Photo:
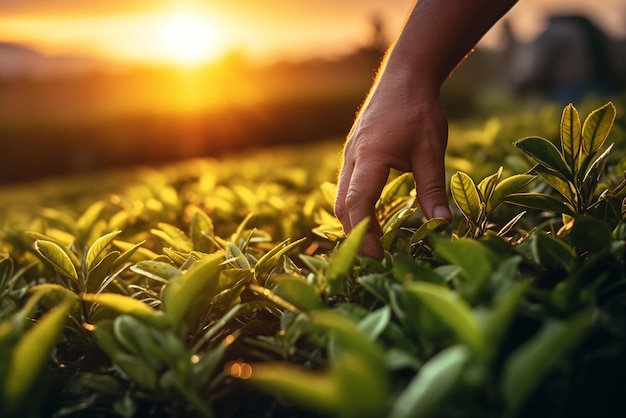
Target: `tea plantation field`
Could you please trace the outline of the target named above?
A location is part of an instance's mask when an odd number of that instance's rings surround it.
[[[140,168],[20,185],[0,190],[0,417],[6,417],[512,417],[610,417],[623,415],[626,384],[626,171],[624,109],[609,103],[588,107],[549,108],[476,122],[452,123],[447,165],[453,221],[424,218],[416,202],[412,179],[409,174],[393,173],[375,208],[383,230],[384,260],[375,260],[358,255],[365,222],[345,237],[332,209],[342,141],[330,140],[304,146],[267,149],[214,159],[197,159],[157,168]]]

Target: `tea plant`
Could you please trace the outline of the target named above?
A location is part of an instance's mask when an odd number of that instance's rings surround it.
[[[377,218],[361,223],[346,237],[332,211],[337,149],[297,153],[285,158],[190,161],[182,165],[135,172],[127,184],[98,196],[92,186],[85,195],[15,213],[5,208],[0,243],[0,352],[7,361],[0,363],[0,416],[144,416],[459,417],[539,417],[608,416],[619,407],[626,369],[625,200],[624,165],[603,148],[617,114],[611,103],[591,112],[581,125],[574,105],[564,108],[557,145],[540,137],[525,138],[514,143],[535,167],[515,172],[529,163],[505,164],[481,180],[462,169],[450,176],[451,199],[457,215],[451,224],[443,219],[425,220],[417,202],[411,175],[393,173],[376,206]],[[382,224],[385,258],[376,261],[358,254],[368,221]]]

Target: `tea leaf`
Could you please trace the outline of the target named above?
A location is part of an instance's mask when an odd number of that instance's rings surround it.
[[[375,341],[382,334],[389,324],[391,319],[391,310],[388,304],[383,307],[375,311],[370,313],[358,323],[357,327],[360,332],[367,336],[370,341]]]
[[[343,294],[348,290],[345,289],[346,281],[345,277],[351,268],[360,248],[363,239],[367,230],[369,220],[365,219],[355,226],[345,239],[331,256],[329,262],[326,274],[331,294]]]
[[[193,251],[193,244],[190,238],[180,229],[172,225],[162,222],[158,224],[159,229],[151,229],[151,233],[152,233],[160,238],[166,243],[175,249],[187,253]]]
[[[214,236],[214,227],[211,219],[205,212],[198,208],[194,209],[190,226],[190,235],[193,246],[193,249],[207,253],[212,253],[215,249],[215,242],[208,238]]]
[[[173,326],[177,326],[184,318],[186,314],[198,304],[202,300],[209,300],[214,294],[217,287],[224,257],[224,252],[218,252],[205,257],[192,266],[187,272],[170,280],[163,290],[162,298],[163,308],[166,314]]]
[[[337,192],[337,184],[325,181],[320,185],[320,189],[325,202],[331,207],[333,208]]]
[[[130,267],[130,270],[136,273],[140,274],[149,278],[165,284],[169,283],[171,279],[180,276],[182,273],[175,267],[165,262],[149,260],[141,261]]]
[[[496,209],[499,205],[503,203],[505,197],[513,193],[519,192],[521,190],[536,178],[536,176],[528,174],[517,174],[506,178],[497,183],[487,203],[487,212],[489,213]]]
[[[104,293],[94,294],[86,293],[81,295],[81,297],[84,301],[98,304],[102,306],[113,310],[121,314],[126,314],[134,316],[154,325],[160,325],[163,323],[162,318],[158,316],[156,311],[146,304],[134,298],[120,294],[102,292]]]
[[[453,389],[460,383],[460,378],[464,367],[470,357],[470,353],[466,346],[455,345],[441,351],[425,363],[420,370],[394,402],[389,418],[410,418],[431,417],[437,408],[449,393]]]
[[[562,176],[564,180],[573,180],[572,172],[564,159],[564,158],[560,151],[549,141],[540,137],[527,137],[517,141],[513,144],[527,155],[540,164],[551,170],[555,171],[558,175]]]
[[[480,181],[477,187],[482,197],[482,202],[489,202],[495,187],[500,181],[501,175],[502,177],[503,168],[504,167],[500,166],[497,172],[487,177]]]
[[[412,245],[422,240],[428,236],[432,232],[438,232],[442,231],[449,225],[449,221],[444,218],[431,218],[421,225],[413,234],[409,241]]]
[[[435,244],[435,254],[452,264],[460,268],[462,275],[472,287],[480,288],[485,283],[492,271],[492,263],[490,257],[489,250],[477,241],[469,239],[462,239],[451,241],[440,239]]]
[[[89,235],[95,224],[99,221],[101,212],[103,211],[106,205],[103,201],[97,201],[87,208],[84,213],[80,216],[76,222],[77,229],[79,238],[85,241],[89,238]]]
[[[560,130],[560,136],[563,155],[572,173],[575,173],[580,162],[581,142],[581,125],[579,115],[574,106],[571,103],[565,107],[562,116]]]
[[[327,373],[313,372],[297,366],[286,363],[274,362],[265,362],[246,366],[252,369],[248,380],[259,389],[274,394],[281,395],[302,406],[313,408],[333,414],[340,406],[342,402],[339,382],[331,375]]]
[[[88,272],[93,268],[94,263],[98,257],[102,252],[115,238],[115,237],[122,232],[118,230],[109,233],[97,239],[89,248],[86,254],[85,260],[85,264]]]
[[[113,244],[125,252],[120,255],[120,258],[117,263],[118,266],[134,258],[138,258],[140,257],[145,260],[155,259],[160,256],[147,248],[141,247],[145,242],[145,240],[137,244],[134,244],[123,241],[118,240],[114,240]]]
[[[507,196],[504,200],[507,204],[508,203],[532,209],[536,209],[546,211],[574,216],[575,212],[571,206],[557,198],[550,195],[538,193],[515,193]]]
[[[285,278],[280,280],[272,289],[274,294],[292,304],[301,311],[309,311],[315,309],[319,309],[323,307],[322,299],[313,286],[307,283],[302,280]]]
[[[533,171],[541,176],[545,181],[568,201],[573,207],[577,207],[578,198],[576,190],[573,184],[569,181],[564,180],[561,176],[557,175],[554,171],[548,169],[541,165],[536,165],[533,169]]]
[[[376,210],[381,211],[398,196],[403,187],[408,184],[412,184],[412,173],[403,173],[397,177],[386,184],[381,193],[381,195],[376,204]]]
[[[274,268],[276,267],[282,258],[282,256],[301,243],[306,239],[304,238],[290,243],[290,239],[285,240],[271,250],[264,254],[257,262],[254,267],[254,275],[257,281],[258,281],[270,272]]]
[[[573,249],[566,243],[562,239],[550,236],[543,233],[537,233],[533,235],[531,242],[531,249],[536,262],[546,268],[553,269],[562,266],[569,270],[575,263],[576,259],[576,255]]]
[[[44,366],[49,355],[57,342],[74,301],[66,300],[38,320],[36,324],[21,337],[12,352],[7,373],[4,384],[5,399],[14,401],[18,401],[22,397],[35,381]]]
[[[458,172],[451,177],[450,186],[453,199],[455,203],[467,220],[475,224],[478,222],[482,212],[482,207],[479,193],[472,179],[466,174],[462,172]]]
[[[433,284],[424,282],[416,282],[407,286],[407,291],[419,300],[419,302],[433,312],[450,330],[456,334],[459,340],[467,344],[476,354],[482,353],[483,343],[482,331],[469,305],[462,299],[443,286]]]
[[[538,334],[515,350],[505,361],[502,378],[502,390],[506,405],[506,417],[513,417],[517,415],[524,402],[535,389],[542,379],[566,354],[568,349],[575,345],[584,335],[586,329],[591,325],[591,315],[587,311],[567,321],[552,321],[545,324]]]
[[[601,148],[607,137],[613,125],[616,114],[616,110],[614,106],[610,101],[608,103],[590,113],[585,120],[583,127],[582,138],[583,148],[587,154],[592,154]]]
[[[601,178],[602,174],[610,153],[613,147],[612,143],[593,163],[586,172],[581,185],[581,191],[585,204],[588,205],[592,199],[596,188]]]
[[[43,240],[37,240],[35,243],[35,248],[39,254],[41,254],[46,260],[50,262],[57,271],[63,275],[77,282],[79,281],[78,273],[71,259],[67,254],[65,249],[55,242]]]
[[[569,241],[580,250],[597,252],[609,247],[612,241],[612,232],[607,223],[591,216],[582,216],[576,218],[573,226],[568,236]]]

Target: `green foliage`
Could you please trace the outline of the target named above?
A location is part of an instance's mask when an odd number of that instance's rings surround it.
[[[243,416],[370,417],[601,416],[621,405],[616,393],[624,387],[626,271],[626,199],[625,160],[613,157],[611,152],[622,148],[623,132],[611,133],[617,112],[610,103],[592,111],[582,123],[573,105],[565,107],[559,127],[545,125],[546,131],[559,136],[558,142],[530,136],[514,143],[531,162],[512,156],[473,171],[458,169],[449,177],[454,220],[425,219],[417,202],[411,175],[393,173],[376,206],[376,219],[366,220],[345,236],[333,212],[336,166],[336,149],[314,152],[301,151],[287,159],[215,161],[199,160],[155,171],[140,171],[117,190],[94,197],[93,184],[87,191],[25,210],[8,210],[0,235],[0,355],[10,361],[0,362],[0,416]],[[358,253],[369,222],[381,223],[384,258],[376,261]],[[491,121],[482,132],[493,140],[507,132],[507,123]],[[496,144],[480,143],[483,152],[496,156]],[[477,132],[467,132],[469,150]],[[552,112],[538,115],[542,124]],[[611,134],[615,145],[604,146]]]

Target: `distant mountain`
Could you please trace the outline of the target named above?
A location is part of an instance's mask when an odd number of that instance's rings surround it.
[[[75,55],[67,55],[51,56],[45,55],[29,47],[14,43],[0,42],[0,79],[12,79],[16,78],[41,79],[56,77],[73,76],[86,74],[92,72],[106,70],[111,68],[110,64],[103,61],[87,57]]]

